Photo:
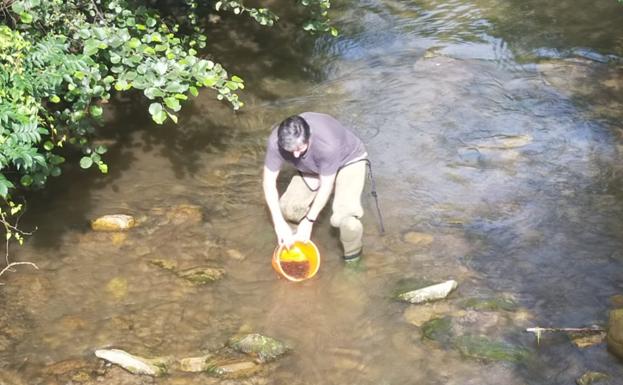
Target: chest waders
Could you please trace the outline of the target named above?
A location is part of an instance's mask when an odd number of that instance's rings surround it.
[[[341,167],[337,170],[336,175],[340,172],[343,168],[358,162],[366,162],[368,169],[368,173],[370,180],[371,194],[375,200],[375,204],[377,212],[380,229],[381,234],[385,233],[384,223],[378,199],[378,194],[376,190],[376,185],[372,170],[371,161],[367,159],[361,159],[345,165]],[[307,187],[311,191],[317,191],[319,188],[313,189],[307,182],[304,178],[304,174],[299,169],[298,173],[302,177],[303,181]]]

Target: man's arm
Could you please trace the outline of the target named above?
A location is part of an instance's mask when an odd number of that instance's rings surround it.
[[[279,197],[276,184],[279,171],[272,171],[265,166],[263,172],[263,189],[266,202],[270,211],[275,231],[279,245],[283,244],[288,247],[292,245],[294,241],[292,231],[282,214],[279,202]]]
[[[319,179],[320,185],[316,196],[305,217],[299,224],[295,237],[298,240],[305,242],[310,239],[313,226],[313,224],[328,201],[333,189],[336,176],[336,172],[330,175],[320,175]]]

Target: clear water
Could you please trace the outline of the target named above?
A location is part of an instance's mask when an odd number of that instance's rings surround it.
[[[246,109],[235,114],[206,91],[187,106],[178,126],[155,127],[135,100],[121,100],[112,107],[102,140],[109,144],[110,175],[102,176],[74,169],[31,198],[22,225],[39,227],[23,248],[11,250],[13,259],[37,263],[39,271],[23,267],[3,277],[0,343],[0,370],[25,383],[46,383],[54,377],[45,367],[66,360],[95,361],[93,350],[113,346],[139,355],[189,357],[218,348],[238,331],[254,331],[286,341],[294,350],[258,376],[239,383],[348,384],[570,384],[588,369],[610,373],[612,383],[623,383],[623,368],[602,344],[580,350],[559,334],[546,335],[538,346],[526,327],[580,327],[605,324],[612,296],[623,292],[623,187],[620,149],[623,94],[623,6],[613,1],[416,1],[370,0],[358,2],[337,1],[332,12],[341,37],[309,37],[286,24],[267,31],[251,24],[232,35],[227,19],[217,25],[217,34],[243,43],[234,51],[215,38],[214,51],[223,50],[224,63],[247,80]],[[345,266],[340,259],[339,243],[324,212],[312,235],[324,257],[317,278],[295,285],[278,278],[269,264],[275,241],[260,184],[265,139],[273,123],[302,110],[330,113],[355,129],[364,140],[372,160],[386,232],[380,235],[373,199],[365,194],[365,257],[358,266]],[[431,282],[455,278],[460,286],[445,302],[464,335],[484,335],[528,350],[533,358],[520,363],[474,360],[445,345],[422,338],[421,329],[410,322],[410,315],[430,309],[396,302],[390,298],[396,285],[407,278]],[[181,269],[203,266],[223,268],[227,276],[216,283],[196,287],[149,262],[158,259],[172,261]],[[128,213],[140,219],[142,225],[123,236],[92,234],[88,220],[109,213]],[[461,306],[465,299],[512,298],[520,307],[512,311],[473,311]],[[173,374],[154,383],[203,384],[215,381],[202,374]],[[199,206],[203,219],[174,213],[182,204]],[[426,234],[428,241],[407,242],[411,232]]]

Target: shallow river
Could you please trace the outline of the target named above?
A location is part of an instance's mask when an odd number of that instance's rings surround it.
[[[12,248],[12,259],[37,263],[39,271],[23,266],[2,278],[0,329],[0,384],[96,383],[127,384],[208,384],[223,381],[234,384],[571,384],[587,370],[608,373],[612,384],[623,384],[623,365],[607,351],[605,343],[579,349],[563,334],[543,334],[539,344],[526,327],[605,327],[613,295],[623,293],[623,66],[623,5],[613,0],[586,1],[478,0],[434,1],[367,0],[358,2],[336,1],[331,15],[342,34],[337,38],[308,36],[287,23],[266,31],[250,24],[232,32],[229,19],[215,24],[214,52],[220,52],[224,64],[246,80],[245,109],[235,114],[206,91],[186,106],[178,126],[154,127],[144,109],[125,99],[113,106],[101,140],[109,145],[109,176],[74,169],[31,198],[23,227],[39,227],[23,248]],[[259,186],[265,139],[273,122],[301,111],[322,111],[336,116],[360,134],[370,153],[386,232],[381,235],[375,205],[368,188],[364,197],[365,250],[361,263],[346,267],[340,259],[339,243],[325,211],[312,234],[324,258],[317,277],[298,285],[279,279],[269,262],[276,241]],[[192,357],[214,351],[239,332],[257,332],[287,342],[292,352],[247,378],[222,380],[205,374],[174,374],[154,380],[101,366],[92,351],[111,346],[145,357]],[[437,305],[409,305],[392,299],[396,287],[407,281],[437,282],[455,278],[459,288]],[[92,233],[87,221],[111,213],[132,214],[141,225],[123,234]],[[226,275],[214,283],[194,286],[163,266],[179,271],[199,267],[222,269]],[[471,338],[509,353],[499,360],[460,343]],[[426,333],[428,319],[450,320],[450,331]],[[232,41],[244,42],[231,51]]]

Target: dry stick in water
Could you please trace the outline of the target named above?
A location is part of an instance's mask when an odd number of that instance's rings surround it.
[[[542,332],[555,332],[578,333],[601,333],[606,331],[601,328],[596,327],[590,328],[548,328],[536,327],[534,328],[527,328],[525,332],[530,332],[535,334],[537,339],[537,343],[539,343]]]

